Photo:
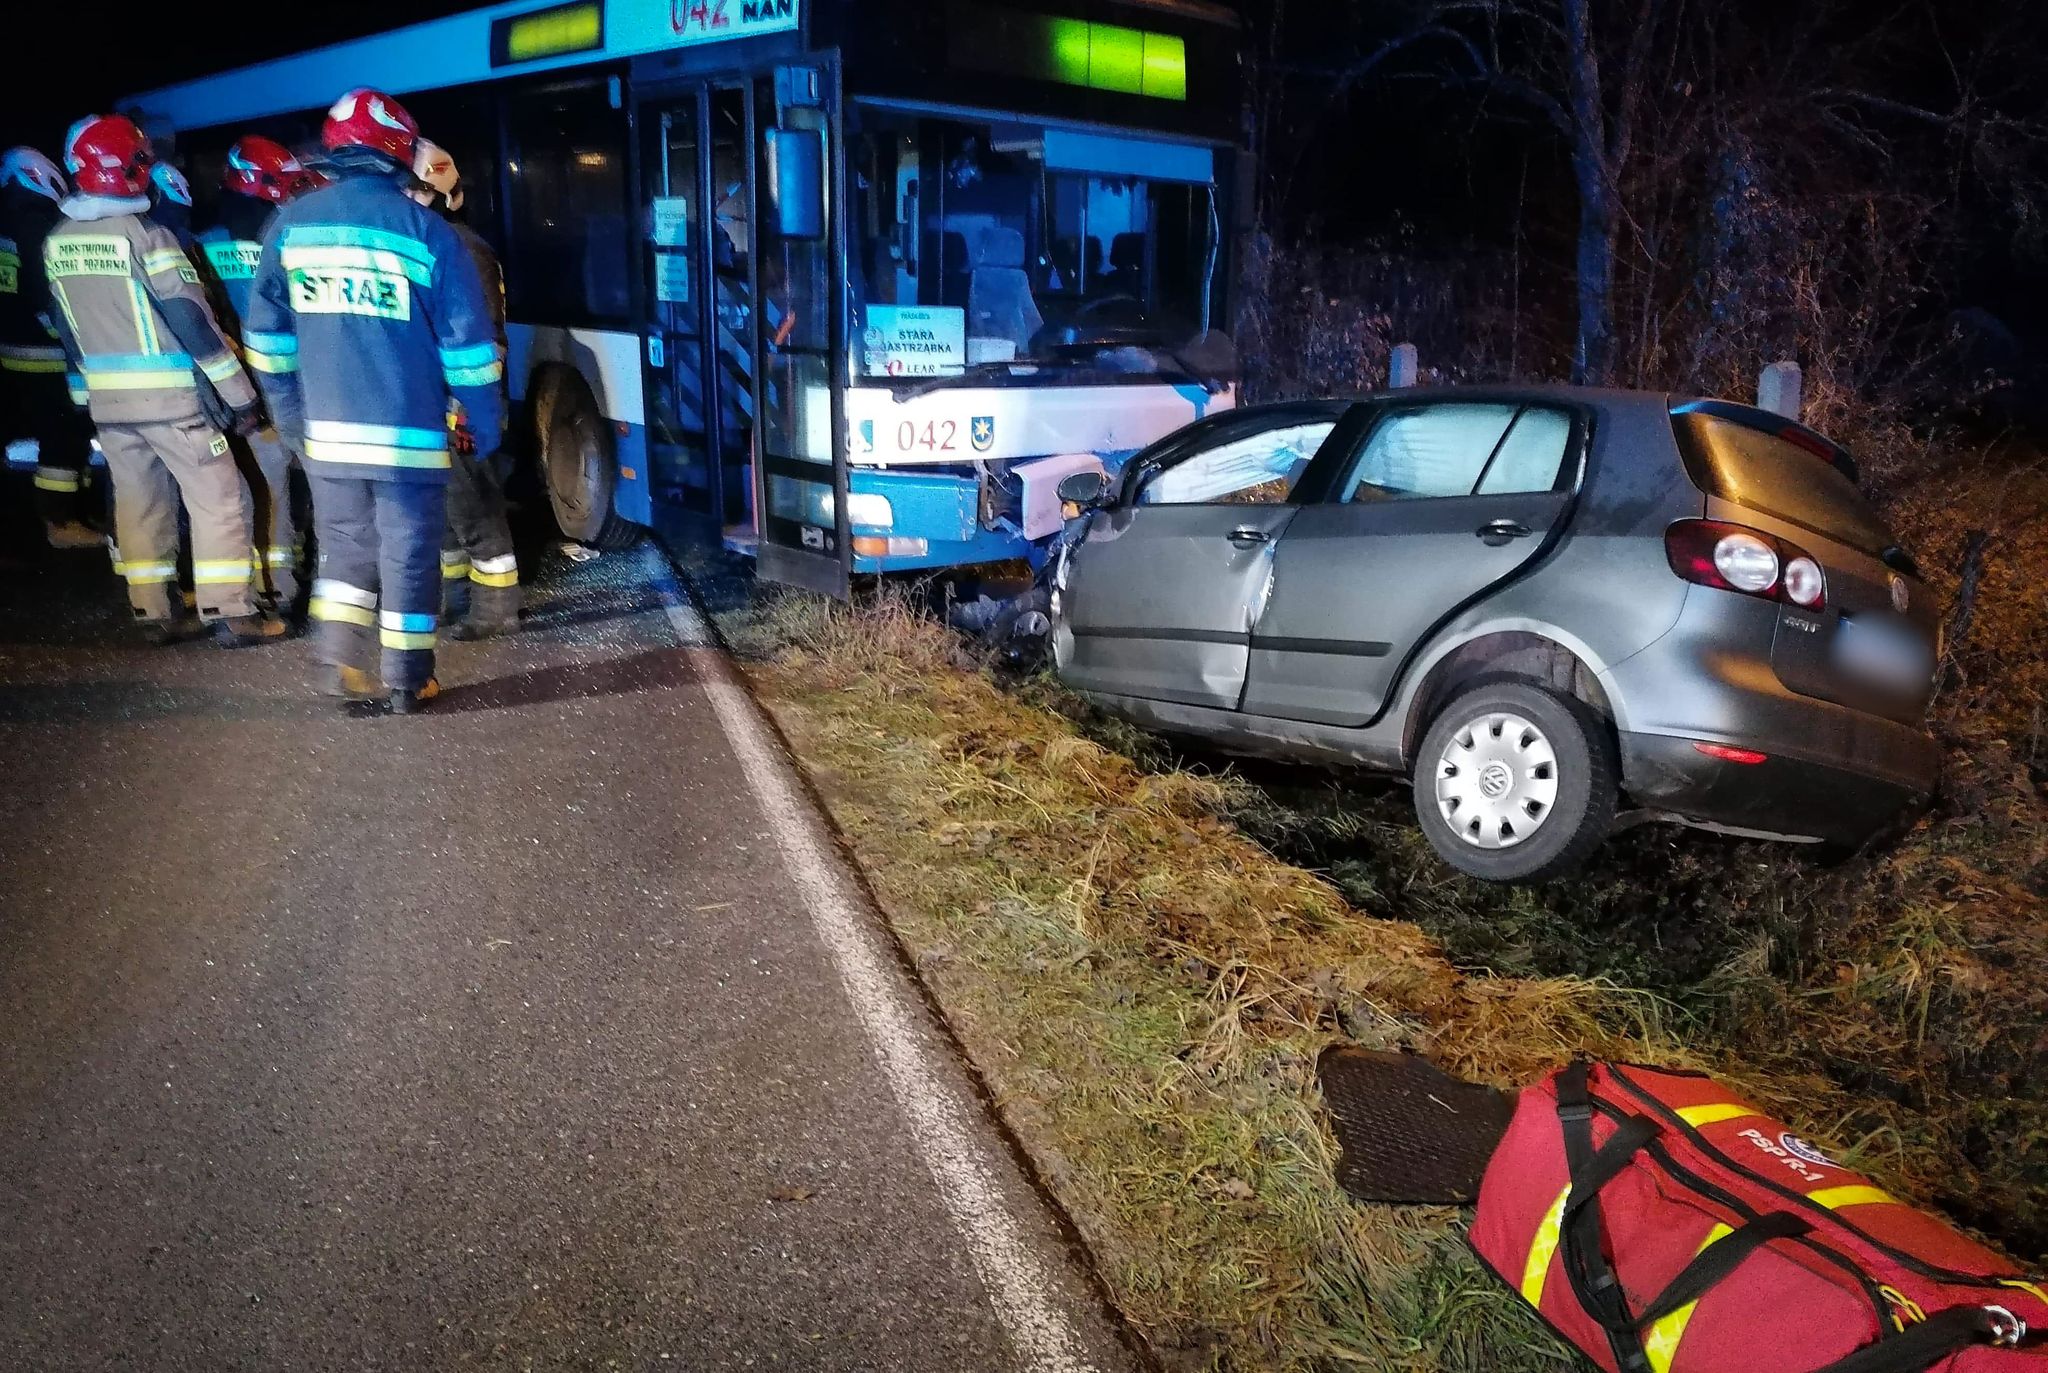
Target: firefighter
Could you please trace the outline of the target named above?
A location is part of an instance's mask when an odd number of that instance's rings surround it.
[[[361,88],[343,95],[328,112],[322,134],[338,181],[280,208],[262,248],[244,333],[245,356],[258,373],[285,441],[302,454],[312,492],[320,560],[310,607],[329,693],[362,700],[385,694],[394,713],[410,713],[440,692],[433,670],[442,581],[439,564],[450,464],[450,402],[462,406],[480,452],[496,451],[500,437],[502,363],[476,267],[447,223],[409,197],[418,127],[395,99]],[[373,671],[382,644],[382,685]]]
[[[59,207],[67,192],[63,175],[49,159],[32,149],[18,146],[0,156],[0,384],[11,437],[34,438],[39,452],[34,480],[38,506],[50,545],[62,549],[99,547],[103,537],[85,522],[91,430],[67,387],[65,353],[50,322],[50,303],[43,263],[44,239],[63,217]]]
[[[467,425],[457,416],[448,494],[448,530],[441,557],[444,586],[444,614],[464,613],[449,633],[462,640],[484,639],[517,630],[521,599],[518,570],[502,485],[494,467],[495,455],[477,451]],[[476,265],[501,357],[506,345],[503,275],[498,259],[488,243],[461,219],[464,197],[458,169],[447,151],[425,139],[419,140],[413,171],[419,182],[413,197],[445,218]]]
[[[230,148],[223,171],[217,222],[198,236],[208,267],[225,293],[224,325],[239,344],[263,239],[279,207],[297,195],[323,184],[288,149],[268,138],[252,135],[241,138]],[[300,600],[303,542],[295,515],[291,486],[295,457],[275,428],[267,425],[245,440],[255,508],[256,550],[260,579],[275,606],[288,610]]]
[[[66,159],[76,190],[62,205],[65,219],[45,240],[44,255],[57,327],[82,379],[115,487],[116,559],[145,641],[162,645],[180,636],[180,603],[175,597],[180,497],[190,518],[197,614],[221,645],[231,647],[281,637],[286,626],[257,612],[253,599],[249,503],[224,430],[253,428],[261,412],[257,393],[221,331],[200,287],[198,273],[170,231],[147,217],[153,153],[148,138],[124,116],[102,115],[79,120],[66,139]]]

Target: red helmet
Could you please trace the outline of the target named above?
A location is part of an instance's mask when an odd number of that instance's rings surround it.
[[[120,115],[101,115],[84,118],[72,126],[65,140],[65,160],[79,193],[115,196],[135,196],[143,193],[148,185],[154,158],[150,140],[132,121]]]
[[[317,185],[312,173],[286,148],[273,140],[258,135],[249,135],[240,139],[230,148],[223,171],[222,186],[229,191],[281,204],[298,194]]]
[[[410,167],[419,133],[417,124],[407,111],[392,98],[374,90],[363,88],[345,93],[329,110],[322,131],[323,144],[331,151],[349,147],[365,148],[386,154],[404,167]]]

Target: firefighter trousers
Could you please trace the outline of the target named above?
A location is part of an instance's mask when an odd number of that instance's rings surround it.
[[[253,546],[257,586],[273,599],[280,612],[291,608],[300,596],[303,561],[303,537],[294,507],[291,478],[297,460],[275,429],[266,429],[245,439],[233,438],[238,463],[249,486],[252,500]]]
[[[387,689],[417,691],[432,679],[441,595],[439,552],[446,523],[446,489],[443,484],[326,476],[308,467],[319,561],[310,609],[318,654],[323,662],[379,675]]]
[[[115,567],[126,580],[133,613],[137,621],[170,621],[178,614],[179,511],[181,499],[190,523],[195,604],[203,621],[253,614],[250,503],[226,436],[202,419],[163,423],[101,426],[99,436],[115,489]]]
[[[0,382],[7,390],[5,410],[12,418],[11,427],[21,431],[6,437],[35,440],[39,454],[34,480],[38,511],[47,524],[78,522],[85,516],[85,490],[90,458],[91,424],[71,398],[61,361],[53,371],[24,371],[0,366]]]
[[[447,501],[448,527],[441,554],[445,615],[461,616],[478,629],[499,632],[516,628],[521,604],[518,570],[502,485],[488,463],[471,454],[455,452],[452,461]]]

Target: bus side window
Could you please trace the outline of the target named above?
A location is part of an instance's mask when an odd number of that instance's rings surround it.
[[[630,264],[626,197],[625,114],[611,108],[604,83],[596,81],[517,94],[506,102],[510,152],[505,169],[509,235],[506,258],[508,305],[512,318],[554,323],[624,322],[630,315]]]

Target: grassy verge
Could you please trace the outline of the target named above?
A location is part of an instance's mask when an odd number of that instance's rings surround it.
[[[1677,978],[1637,977],[1666,991],[1629,990],[1600,956],[1602,907],[1559,955],[1550,949],[1575,895],[1595,899],[1598,883],[1530,898],[1475,891],[1445,878],[1391,802],[1298,806],[1281,791],[1162,766],[1146,740],[1117,734],[1046,684],[1006,691],[968,659],[952,636],[890,599],[849,612],[770,592],[719,613],[756,690],[797,748],[878,892],[887,916],[1050,1184],[1087,1238],[1118,1303],[1171,1367],[1232,1369],[1558,1369],[1568,1356],[1464,1254],[1458,1214],[1425,1208],[1358,1208],[1337,1190],[1313,1078],[1314,1054],[1334,1039],[1422,1048],[1453,1072],[1499,1084],[1521,1083],[1577,1050],[1711,1066],[1905,1190],[1931,1191],[1942,1149],[1901,1101],[1865,1102],[1819,1059],[1792,1051],[1740,1058]],[[1700,902],[1720,901],[1724,883],[1761,894],[1783,878],[1740,876],[1750,852],[1695,844]],[[1767,969],[1740,983],[1753,998],[1777,985],[1765,1010],[1801,1035],[1807,990]],[[1346,851],[1331,881],[1274,854],[1326,845]]]

